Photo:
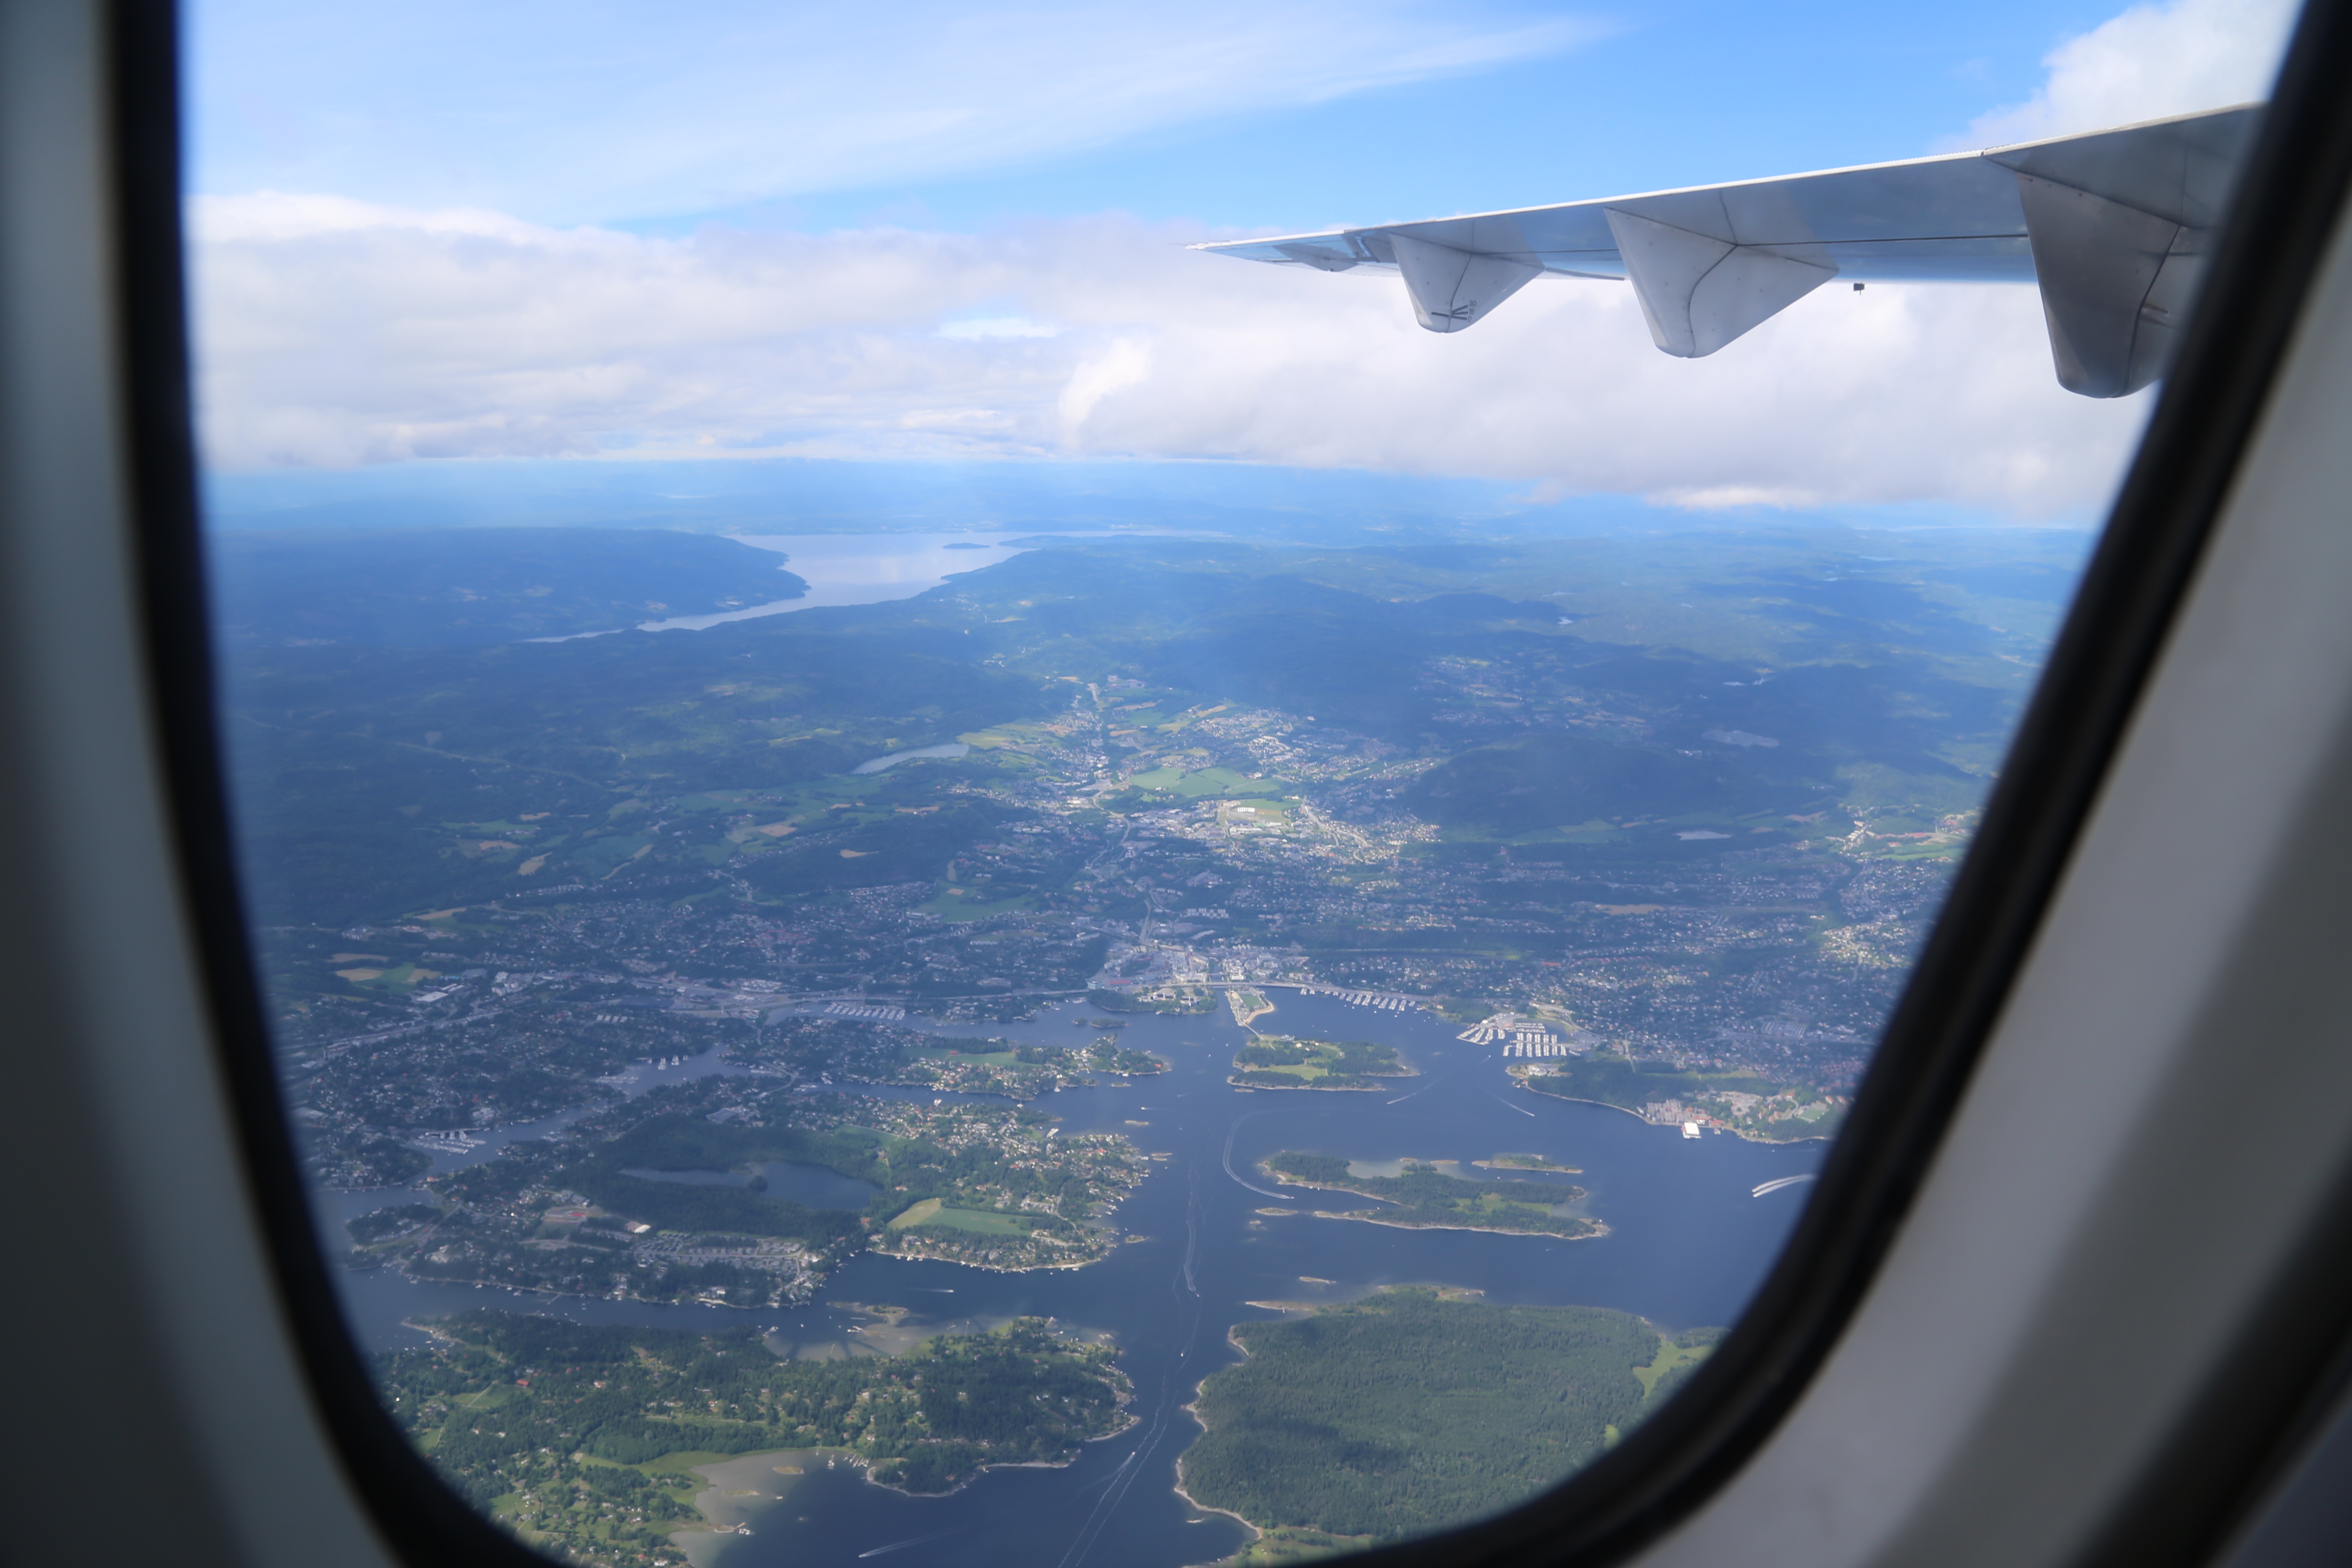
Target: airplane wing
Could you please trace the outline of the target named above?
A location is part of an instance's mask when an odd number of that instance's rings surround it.
[[[2137,391],[2160,376],[2202,273],[2207,247],[2263,108],[2244,105],[2079,135],[1889,163],[1457,217],[1198,246],[1192,248],[1280,265],[1402,273],[1419,324],[1438,333],[1465,330],[1539,276],[1631,280],[1656,347],[1680,358],[1709,355],[1829,280],[2039,282],[2059,383],[2084,396],[2114,397]]]

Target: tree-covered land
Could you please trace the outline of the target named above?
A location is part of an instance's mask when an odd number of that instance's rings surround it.
[[[918,1048],[910,1061],[885,1080],[961,1093],[993,1094],[1027,1100],[1062,1088],[1091,1082],[1090,1072],[1107,1072],[1128,1076],[1150,1076],[1169,1070],[1165,1062],[1145,1052],[1121,1047],[1113,1039],[1073,1047],[1018,1045],[1003,1039],[940,1039]]]
[[[890,1146],[888,1173],[871,1213],[882,1221],[869,1241],[875,1251],[999,1268],[1066,1268],[1099,1260],[1117,1246],[1109,1217],[1149,1169],[1129,1142],[1119,1135],[1064,1133],[1041,1113],[976,1105],[924,1107],[882,1101],[864,1108],[860,1114],[889,1134],[919,1134]]]
[[[219,637],[231,648],[357,646],[432,647],[491,645],[518,639],[614,631],[652,619],[719,611],[805,595],[807,582],[782,567],[782,556],[725,537],[664,531],[538,526],[219,533],[208,542],[215,556]]]
[[[1129,1390],[1108,1347],[1065,1340],[1045,1320],[1021,1319],[994,1332],[938,1337],[899,1358],[861,1357],[832,1362],[777,1360],[752,1328],[719,1333],[580,1324],[542,1317],[476,1310],[434,1324],[435,1346],[378,1358],[378,1388],[387,1407],[454,1487],[530,1543],[576,1562],[598,1564],[683,1564],[667,1536],[695,1517],[689,1500],[704,1485],[686,1470],[719,1455],[824,1447],[853,1451],[878,1482],[921,1493],[947,1490],[992,1463],[1068,1463],[1084,1442],[1121,1429]]]
[[[1115,1013],[1199,1016],[1213,1012],[1217,1005],[1215,993],[1196,987],[1181,994],[1162,997],[1148,997],[1097,987],[1087,991],[1087,999],[1090,1005]]]
[[[1513,1505],[1579,1469],[1643,1414],[1645,1390],[1634,1373],[1659,1356],[1662,1338],[1652,1326],[1625,1313],[1590,1308],[1489,1305],[1423,1289],[1397,1289],[1299,1320],[1247,1323],[1234,1330],[1249,1358],[1204,1380],[1196,1409],[1207,1431],[1181,1461],[1184,1488],[1202,1505],[1228,1510],[1261,1527],[1390,1539],[1440,1529]]]
[[[394,1205],[357,1216],[346,1222],[345,1228],[352,1239],[363,1247],[412,1232],[438,1221],[445,1212],[436,1205],[425,1204],[407,1204]]]
[[[757,1307],[809,1300],[833,1268],[864,1248],[1001,1268],[1066,1268],[1098,1260],[1118,1245],[1112,1215],[1149,1168],[1121,1135],[1065,1132],[1043,1111],[981,1104],[934,1105],[832,1096],[796,1097],[767,1088],[761,1078],[709,1078],[655,1089],[543,1140],[517,1142],[491,1158],[430,1179],[438,1205],[412,1205],[353,1229],[353,1267],[397,1266],[415,1279],[476,1282],[568,1294]],[[835,1184],[835,1207],[797,1203],[769,1188],[776,1166],[818,1167],[865,1187]]]
[[[1492,1168],[1570,1173],[1580,1173],[1580,1168],[1559,1164],[1541,1155],[1527,1153],[1498,1152],[1490,1159],[1475,1163]]]
[[[1365,1090],[1384,1088],[1376,1079],[1415,1075],[1414,1069],[1402,1065],[1394,1047],[1365,1041],[1328,1042],[1263,1035],[1235,1053],[1230,1083],[1245,1087],[1297,1089]]]
[[[1480,1182],[1445,1175],[1433,1164],[1407,1160],[1397,1176],[1360,1176],[1351,1173],[1347,1159],[1315,1153],[1283,1151],[1261,1162],[1265,1171],[1288,1184],[1355,1193],[1386,1201],[1392,1208],[1354,1211],[1342,1216],[1407,1227],[1478,1228],[1573,1237],[1605,1236],[1608,1227],[1595,1220],[1554,1213],[1554,1208],[1584,1197],[1583,1188],[1514,1180]]]

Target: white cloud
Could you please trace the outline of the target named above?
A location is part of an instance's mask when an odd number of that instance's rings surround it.
[[[278,0],[213,0],[192,9],[194,159],[197,189],[215,194],[295,186],[415,206],[460,201],[563,223],[706,212],[757,200],[950,177],[1091,148],[1227,116],[1311,105],[1355,93],[1558,54],[1609,30],[1591,19],[1430,0],[1192,0],[1182,6],[1081,0],[992,12],[954,0],[898,0],[887,6],[710,0],[648,7],[627,0],[409,0],[392,5]]]
[[[1017,316],[966,317],[942,324],[937,333],[943,338],[975,341],[995,339],[1050,338],[1058,335],[1060,329],[1050,324]]]
[[[829,456],[1126,454],[1475,475],[1525,481],[1540,493],[1599,490],[1652,493],[1690,504],[1941,500],[2052,516],[2097,506],[2135,436],[2147,399],[2095,404],[2057,389],[2032,289],[1960,287],[1821,290],[1714,357],[1688,363],[1656,353],[1624,286],[1560,281],[1530,288],[1472,332],[1439,337],[1413,326],[1396,279],[1273,268],[1180,249],[1195,234],[1114,216],[1033,224],[980,236],[876,230],[821,236],[707,232],[688,240],[540,226],[479,212],[411,212],[325,198],[256,195],[193,205],[205,440],[212,461],[227,468],[359,464],[425,457],[783,452]],[[1031,323],[1055,336],[940,330],[961,319]]]
[[[1122,336],[1112,341],[1101,354],[1080,363],[1071,374],[1055,403],[1066,433],[1074,442],[1082,438],[1086,424],[1104,400],[1111,395],[1145,384],[1150,378],[1152,353],[1150,343]]]
[[[2033,516],[2083,515],[2100,506],[2135,441],[2148,397],[2101,404],[2056,387],[2031,289],[1958,286],[1822,289],[1708,360],[1656,354],[1622,285],[1562,282],[1529,288],[1473,332],[1440,337],[1413,327],[1396,279],[1264,268],[1181,250],[1198,233],[1114,216],[1034,222],[979,235],[881,229],[823,235],[705,231],[688,239],[547,226],[486,206],[411,210],[337,196],[262,195],[193,203],[205,445],[226,468],[362,464],[435,457],[788,454],[841,457],[1128,455],[1470,475],[1523,482],[1538,500],[1591,490],[1646,494],[1689,509],[1932,500]],[[2043,91],[1976,122],[1974,144],[2059,133],[2260,96],[2291,20],[2288,0],[2177,0],[2128,10],[2053,51]],[[1284,78],[1259,47],[1257,91],[1339,92],[1386,71],[1439,69],[1535,45],[1499,31],[1435,30],[1402,5],[1375,13],[1382,41]],[[1266,5],[1257,47],[1320,12]],[[990,109],[963,113],[972,137],[1028,135]],[[949,134],[899,110],[909,140],[869,139],[867,153]],[[1173,80],[1215,74],[1216,61],[1180,55]]]
[[[2043,60],[2051,72],[2044,87],[2025,103],[1997,109],[1976,121],[1957,144],[1979,147],[2052,137],[2266,99],[2299,5],[2294,0],[2174,0],[2170,5],[2136,5],[2091,31],[2063,42]]]

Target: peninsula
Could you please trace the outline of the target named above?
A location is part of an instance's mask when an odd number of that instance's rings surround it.
[[[713,1078],[652,1093],[550,1139],[516,1143],[495,1158],[438,1175],[427,1184],[437,1204],[404,1205],[352,1226],[351,1268],[398,1268],[412,1279],[499,1285],[564,1294],[754,1308],[807,1302],[833,1270],[863,1249],[1005,1269],[1076,1267],[1108,1256],[1118,1244],[1111,1216],[1149,1167],[1124,1136],[1066,1133],[1045,1113],[1000,1105],[785,1096],[748,1079]],[[770,1174],[836,1177],[803,1204],[772,1188]]]
[[[1043,1319],[1019,1319],[992,1332],[937,1336],[901,1356],[779,1361],[753,1328],[717,1332],[593,1325],[485,1309],[424,1324],[434,1346],[380,1356],[375,1370],[383,1405],[452,1486],[529,1545],[599,1568],[683,1568],[687,1559],[667,1537],[698,1516],[690,1500],[704,1485],[689,1469],[730,1455],[820,1447],[852,1452],[877,1483],[919,1494],[950,1491],[989,1465],[1066,1465],[1086,1442],[1122,1429],[1131,1392],[1108,1345],[1071,1342]]]

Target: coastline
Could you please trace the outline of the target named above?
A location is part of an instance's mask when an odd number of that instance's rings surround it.
[[[1228,1078],[1227,1082],[1229,1086],[1245,1090],[1274,1092],[1352,1092],[1362,1093],[1383,1092],[1386,1086],[1379,1085],[1346,1086],[1330,1087],[1305,1081],[1291,1085],[1275,1085],[1243,1082],[1237,1079]]]
[[[1235,1511],[1202,1503],[1190,1493],[1185,1484],[1184,1461],[1192,1446],[1189,1444],[1184,1454],[1180,1454],[1175,1462],[1174,1493],[1188,1506],[1203,1514],[1221,1514],[1234,1521],[1251,1532],[1249,1544],[1253,1545],[1265,1538],[1267,1527],[1261,1527]],[[1197,1409],[1206,1378],[1205,1374],[1195,1385],[1192,1398],[1180,1407],[1181,1413],[1192,1418],[1205,1436],[1209,1428]],[[1244,1363],[1250,1358],[1247,1347],[1236,1337],[1240,1323],[1228,1325],[1224,1339]],[[1244,1554],[1237,1552],[1221,1562],[1230,1562]]]
[[[1528,1088],[1527,1079],[1514,1077],[1518,1089],[1544,1099],[1598,1106],[1621,1111],[1652,1127],[1673,1128],[1676,1123],[1654,1121],[1639,1110],[1612,1102],[1577,1096],[1561,1095]],[[1837,1133],[1811,1133],[1801,1138],[1780,1139],[1765,1137],[1710,1121],[1703,1124],[1718,1132],[1727,1132],[1743,1141],[1771,1147],[1789,1146],[1807,1142],[1831,1142]]]
[[[749,1511],[745,1505],[755,1502],[771,1505],[782,1501],[789,1485],[772,1494],[740,1486],[740,1480],[764,1479],[764,1473],[756,1470],[750,1479],[716,1474],[726,1467],[764,1465],[768,1473],[782,1470],[781,1461],[797,1456],[834,1461],[858,1470],[863,1483],[908,1498],[942,1499],[959,1494],[990,1471],[1018,1468],[1065,1469],[1082,1457],[1084,1446],[1118,1437],[1140,1424],[1140,1417],[1123,1408],[1121,1424],[1108,1432],[1083,1439],[1079,1451],[1062,1460],[1005,1460],[982,1464],[944,1491],[917,1492],[894,1483],[875,1479],[876,1459],[849,1449],[792,1447],[751,1451],[690,1467],[692,1473],[707,1478],[711,1484],[695,1494],[694,1504],[708,1522],[706,1528],[681,1530],[672,1534],[721,1534],[748,1533],[748,1519],[723,1522],[711,1511],[714,1505]],[[793,1479],[814,1471],[804,1468]]]
[[[1342,1212],[1317,1210],[1306,1212],[1312,1217],[1353,1221],[1410,1230],[1459,1230],[1573,1241],[1601,1238],[1613,1233],[1606,1222],[1590,1218],[1580,1221],[1594,1228],[1574,1236],[1554,1231],[1465,1224],[1409,1223],[1381,1217],[1381,1211]],[[1337,1191],[1385,1203],[1394,1202],[1352,1188],[1312,1181],[1276,1171],[1260,1162],[1255,1168],[1282,1184],[1312,1190]]]
[[[1551,1231],[1521,1229],[1465,1224],[1410,1224],[1377,1217],[1372,1213],[1347,1213],[1309,1210],[1310,1217],[1346,1220],[1412,1230],[1456,1230],[1570,1241],[1600,1239],[1613,1233],[1604,1221],[1586,1220],[1594,1229],[1574,1236]]]

